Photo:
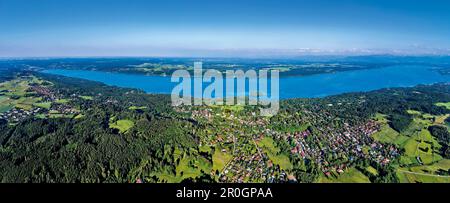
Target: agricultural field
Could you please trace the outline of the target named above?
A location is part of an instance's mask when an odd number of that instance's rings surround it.
[[[414,183],[418,182],[427,183],[450,183],[450,176],[443,176],[436,173],[440,170],[446,171],[450,170],[450,160],[444,159],[430,165],[425,165],[417,166],[406,168],[399,168],[397,171],[397,175],[399,178],[400,182],[405,183]]]
[[[5,112],[13,108],[13,105],[12,105],[8,102],[9,98],[5,96],[0,96],[0,113]]]
[[[402,165],[417,164],[421,162],[428,164],[438,161],[443,158],[431,148],[438,149],[440,146],[436,140],[432,137],[430,133],[426,128],[434,123],[435,118],[440,116],[435,116],[423,114],[420,111],[408,110],[408,113],[414,116],[413,120],[409,126],[404,131],[400,133],[396,131],[387,125],[388,121],[386,117],[379,114],[375,116],[375,119],[382,124],[380,131],[372,135],[374,139],[381,142],[394,144],[404,149],[405,153],[400,159],[400,164]],[[420,161],[417,158],[420,157]]]
[[[404,165],[415,164],[431,164],[442,159],[437,150],[441,147],[435,139],[426,128],[420,131],[420,132],[413,135],[411,137],[403,146],[405,150],[405,154],[401,157],[400,164]]]
[[[405,135],[410,137],[403,146],[405,150],[405,157],[400,160],[410,160],[410,162],[403,162],[403,164],[419,163],[420,164],[430,164],[437,161],[441,160],[442,158],[436,150],[441,147],[434,137],[430,133],[427,129],[430,125],[437,124],[434,122],[438,116],[436,116],[418,113],[406,131]]]
[[[31,83],[40,83],[41,81],[35,78],[20,78],[14,80],[8,81],[0,84],[0,92],[2,92],[3,96],[0,96],[0,112],[4,112],[10,110],[15,107],[21,109],[25,110],[29,110],[33,108],[33,106],[39,105],[42,98],[33,96],[32,92],[28,91]]]
[[[378,114],[375,116],[375,120],[382,124],[381,130],[378,132],[372,135],[374,139],[382,142],[394,144],[404,149],[404,153],[399,160],[400,167],[397,171],[397,175],[401,182],[448,182],[448,178],[440,177],[434,173],[437,169],[448,170],[450,167],[450,160],[443,158],[438,151],[441,147],[436,138],[432,136],[428,129],[429,126],[434,125],[442,125],[444,121],[449,115],[432,115],[413,110],[406,111],[413,116],[413,120],[407,128],[403,132],[398,132],[389,127],[387,118]],[[444,106],[448,103],[438,103],[437,106]]]

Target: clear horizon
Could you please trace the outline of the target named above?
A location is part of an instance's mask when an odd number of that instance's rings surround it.
[[[136,1],[111,1],[101,0],[93,2],[85,0],[73,1],[44,0],[40,1],[12,0],[0,0],[0,57],[5,58],[36,57],[241,57],[245,58],[272,57],[290,57],[316,55],[378,55],[382,54],[397,55],[450,55],[450,12],[450,1],[436,0],[432,2],[421,0],[374,1],[370,0],[329,2],[321,0],[317,1],[282,1],[269,0],[263,2],[255,0],[213,2],[202,0],[191,1],[171,0],[162,2]]]

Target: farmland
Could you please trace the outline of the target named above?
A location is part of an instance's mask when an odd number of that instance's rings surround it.
[[[387,117],[378,114],[375,119],[382,124],[381,130],[373,135],[374,139],[384,142],[394,144],[399,147],[404,149],[405,153],[399,159],[400,168],[396,172],[400,182],[448,182],[450,177],[440,176],[434,173],[438,170],[448,171],[450,168],[449,159],[444,159],[440,154],[438,150],[442,147],[437,140],[432,136],[427,128],[432,125],[442,125],[444,119],[448,117],[448,115],[436,115],[426,114],[419,111],[411,110],[407,110],[408,113],[413,116],[413,120],[405,130],[400,133],[389,127]],[[438,103],[435,105],[446,107],[448,103]]]

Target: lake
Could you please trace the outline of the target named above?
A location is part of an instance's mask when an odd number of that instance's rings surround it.
[[[304,76],[280,77],[280,98],[314,98],[350,92],[370,91],[383,88],[394,87],[409,87],[421,84],[431,84],[439,82],[450,82],[450,75],[442,75],[428,67],[420,66],[393,66],[383,68],[341,72]],[[170,83],[170,77],[156,76],[151,76],[132,74],[115,73],[95,71],[77,70],[49,69],[42,72],[53,74],[85,79],[104,83],[108,85],[141,89],[148,93],[155,93],[170,94],[177,83]],[[247,93],[238,93],[238,95],[249,94]]]

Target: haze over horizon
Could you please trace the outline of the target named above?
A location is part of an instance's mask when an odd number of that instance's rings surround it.
[[[329,2],[321,1],[287,1],[279,2],[274,0],[214,1],[199,0],[193,1],[171,0],[160,2],[154,2],[138,0],[130,1],[108,1],[104,0],[92,2],[87,0],[70,1],[44,0],[38,1],[16,0],[0,0],[0,57],[58,57],[107,56],[204,57],[259,57],[321,55],[362,55],[383,54],[406,55],[450,55],[450,26],[447,21],[450,17],[450,2],[441,0],[430,3],[424,0],[400,0],[396,1],[382,0],[376,1],[370,0]]]

